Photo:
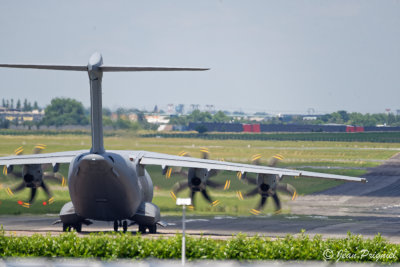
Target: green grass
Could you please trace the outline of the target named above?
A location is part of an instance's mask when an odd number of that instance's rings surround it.
[[[139,138],[126,134],[122,136],[105,137],[105,145],[107,149],[146,150],[176,155],[181,151],[187,151],[194,157],[200,157],[199,147],[206,146],[211,152],[211,159],[223,159],[229,161],[249,163],[252,155],[259,153],[263,155],[262,164],[268,164],[269,157],[279,153],[286,158],[279,166],[287,167],[312,166],[357,167],[365,168],[377,166],[400,150],[400,144],[344,142],[269,141],[245,140],[214,140],[159,138]],[[259,201],[259,196],[241,201],[236,198],[236,191],[248,192],[253,186],[244,184],[238,180],[235,173],[229,172],[221,172],[212,180],[224,183],[226,179],[232,180],[230,190],[226,192],[213,190],[209,191],[212,198],[220,200],[222,204],[212,209],[198,193],[196,200],[197,207],[194,214],[212,214],[221,213],[233,215],[247,215],[249,210],[257,205]],[[15,149],[21,145],[25,146],[25,153],[29,154],[35,144],[42,143],[47,145],[46,152],[51,152],[71,150],[89,149],[91,143],[90,136],[64,135],[34,135],[20,136],[0,135],[0,156],[11,155]],[[29,197],[29,190],[25,189],[11,199],[4,190],[0,190],[0,214],[11,214],[32,213],[37,214],[58,213],[63,204],[69,201],[69,196],[67,188],[62,188],[54,182],[49,184],[55,196],[55,202],[47,207],[41,204],[46,198],[41,188],[36,202],[28,209],[22,207],[17,204],[18,199],[26,201]],[[173,185],[182,178],[178,176],[167,179],[161,174],[161,168],[156,166],[147,166],[156,187],[154,201],[160,207],[162,214],[166,215],[178,212],[174,202],[168,193]],[[321,179],[305,178],[295,179],[286,177],[283,182],[293,184],[300,195],[313,193],[327,189],[342,183],[340,182]],[[336,169],[307,169],[312,171],[333,173],[354,176],[360,176],[366,172],[362,170]],[[18,179],[5,178],[2,174],[0,179],[3,189],[18,184]],[[273,212],[274,208],[270,199],[264,212],[268,213]],[[61,167],[62,174],[67,177],[68,166],[64,163]],[[283,194],[279,194],[284,201],[289,201],[290,197]],[[188,192],[183,191],[179,196],[188,196]],[[284,212],[290,212],[285,204],[283,203]]]
[[[281,132],[245,133],[240,132],[236,133],[211,132],[202,134],[198,134],[197,132],[148,132],[140,134],[139,136],[151,138],[157,137],[172,138],[186,138],[210,140],[261,140],[268,141],[266,140],[285,141],[318,141],[341,142],[367,142],[390,143],[400,143],[400,137],[399,132],[360,132],[356,133],[336,132],[309,132],[303,133]]]
[[[284,238],[271,239],[258,236],[250,237],[240,234],[227,240],[217,240],[205,237],[195,238],[186,236],[186,255],[189,261],[205,259],[220,260],[289,260],[304,261],[316,260],[320,261],[327,260],[332,262],[341,261],[391,263],[399,261],[400,245],[389,243],[379,235],[371,239],[365,239],[360,236],[348,234],[347,238],[337,239],[329,239],[323,240],[320,235],[311,238],[303,232],[296,237],[288,235]],[[147,238],[129,233],[114,233],[108,234],[100,233],[79,237],[74,233],[66,233],[56,236],[36,234],[32,236],[10,236],[0,229],[0,258],[11,257],[61,257],[115,259],[144,259],[148,258],[167,259],[179,259],[181,255],[181,235],[170,237]],[[354,255],[351,257],[343,257],[343,255]]]

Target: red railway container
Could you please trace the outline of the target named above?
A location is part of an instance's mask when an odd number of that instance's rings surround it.
[[[252,132],[252,125],[250,124],[243,124],[243,132]]]
[[[260,128],[260,124],[253,124],[252,127],[252,132],[260,133],[261,132]]]

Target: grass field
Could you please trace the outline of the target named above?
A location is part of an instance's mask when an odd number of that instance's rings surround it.
[[[376,166],[400,151],[400,144],[376,143],[284,141],[215,140],[163,138],[138,138],[134,136],[105,137],[105,148],[115,150],[121,149],[128,150],[144,150],[171,154],[175,155],[184,150],[190,153],[194,157],[200,157],[199,148],[203,146],[211,150],[211,159],[222,159],[229,161],[249,163],[252,155],[259,153],[263,155],[262,163],[267,164],[270,157],[276,154],[281,154],[286,158],[279,166],[286,167],[323,166],[331,166],[343,168],[331,170],[315,170],[321,172],[326,172],[356,176],[362,175],[365,170],[350,170],[345,168],[352,167],[366,168]],[[196,210],[191,212],[195,214],[212,214],[221,213],[233,215],[249,215],[249,210],[257,205],[259,201],[259,197],[239,201],[236,196],[236,190],[248,191],[254,187],[238,181],[235,173],[223,172],[212,180],[223,182],[228,178],[232,181],[230,190],[226,192],[211,190],[210,194],[213,198],[222,201],[219,206],[212,208],[198,195],[196,199]],[[17,205],[18,200],[27,200],[29,196],[29,190],[24,190],[12,197],[8,196],[4,189],[9,186],[15,185],[20,181],[2,175],[0,179],[2,190],[0,190],[0,214],[43,213],[58,213],[63,204],[69,200],[68,190],[53,182],[48,182],[55,196],[55,202],[51,205],[44,206],[40,204],[47,199],[40,188],[37,200],[29,209]],[[27,155],[37,143],[43,143],[47,145],[46,152],[51,152],[71,150],[90,149],[90,136],[65,135],[43,136],[0,136],[0,156],[11,155],[17,147],[24,146]],[[163,214],[173,214],[180,213],[169,194],[170,187],[182,178],[174,177],[167,179],[161,175],[161,167],[150,166],[146,168],[151,175],[155,186],[155,194],[154,203],[159,206]],[[299,179],[285,178],[284,182],[289,183],[296,187],[299,194],[308,194],[326,189],[341,183],[336,181],[329,181],[321,179],[303,178]],[[270,199],[264,212],[271,213],[274,209]],[[67,164],[61,167],[62,175],[67,176]],[[280,194],[283,201],[289,201],[291,197]],[[291,212],[283,202],[283,212]],[[181,192],[182,196],[187,196],[188,192]]]

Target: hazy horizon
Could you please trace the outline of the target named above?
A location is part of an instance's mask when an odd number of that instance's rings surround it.
[[[203,1],[193,2],[173,0],[169,1],[47,1],[17,1],[0,1],[0,63],[65,64],[86,65],[91,54],[96,51],[102,52],[105,65],[164,66],[209,67],[211,71],[195,73],[105,73],[103,79],[103,106],[113,109],[117,107],[151,109],[156,105],[163,109],[168,104],[185,104],[187,109],[191,104],[214,105],[217,110],[241,110],[246,112],[291,113],[306,113],[311,107],[317,113],[328,113],[340,110],[365,113],[382,113],[389,107],[395,114],[400,105],[397,101],[400,97],[400,1],[251,1]],[[0,89],[4,99],[26,99],[43,106],[55,97],[69,97],[81,101],[85,107],[89,107],[89,87],[87,73],[12,69],[0,69]]]

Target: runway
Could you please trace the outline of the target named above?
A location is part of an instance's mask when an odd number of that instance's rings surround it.
[[[306,230],[306,234],[313,236],[316,234],[322,234],[324,238],[337,237],[346,237],[348,230],[355,234],[360,234],[366,237],[372,237],[377,234],[380,233],[390,241],[396,243],[400,243],[400,231],[398,226],[399,218],[387,217],[370,217],[364,216],[360,217],[342,216],[295,215],[282,215],[274,216],[247,217],[225,217],[221,216],[207,217],[188,217],[186,221],[187,232],[194,236],[198,236],[202,235],[217,238],[228,238],[238,233],[243,233],[249,235],[260,235],[273,238],[278,237],[283,237],[288,234],[299,234],[302,229]],[[62,233],[61,225],[52,225],[53,221],[57,220],[57,216],[1,216],[0,221],[7,233],[19,235],[31,235],[35,233],[47,234],[45,233],[58,234]],[[162,219],[169,224],[166,228],[159,228],[158,234],[167,235],[173,235],[181,232],[182,222],[180,217],[165,217]],[[83,226],[82,235],[102,231],[110,232],[113,228],[112,223],[94,221],[94,224],[89,226]],[[136,232],[138,226],[131,226],[128,231]]]
[[[186,221],[187,232],[195,236],[203,234],[218,238],[228,238],[235,234],[242,233],[249,235],[260,235],[270,237],[280,237],[290,234],[298,234],[303,229],[311,236],[318,234],[322,234],[324,238],[335,237],[345,237],[348,231],[354,234],[359,234],[371,238],[379,233],[390,241],[396,243],[400,243],[400,155],[396,155],[379,167],[370,169],[366,176],[369,182],[365,184],[347,183],[317,194],[299,197],[296,201],[285,203],[290,206],[291,214],[240,217],[220,216],[205,217],[190,215]],[[0,216],[0,221],[7,233],[14,232],[18,235],[30,235],[34,233],[42,233],[61,234],[61,225],[51,225],[58,219],[56,215],[24,216]],[[161,219],[169,224],[166,228],[159,227],[158,234],[167,235],[172,235],[181,231],[181,217],[164,217]],[[112,231],[113,227],[112,223],[94,221],[93,225],[83,226],[82,235],[99,231]],[[138,226],[131,226],[128,231],[136,232]]]

